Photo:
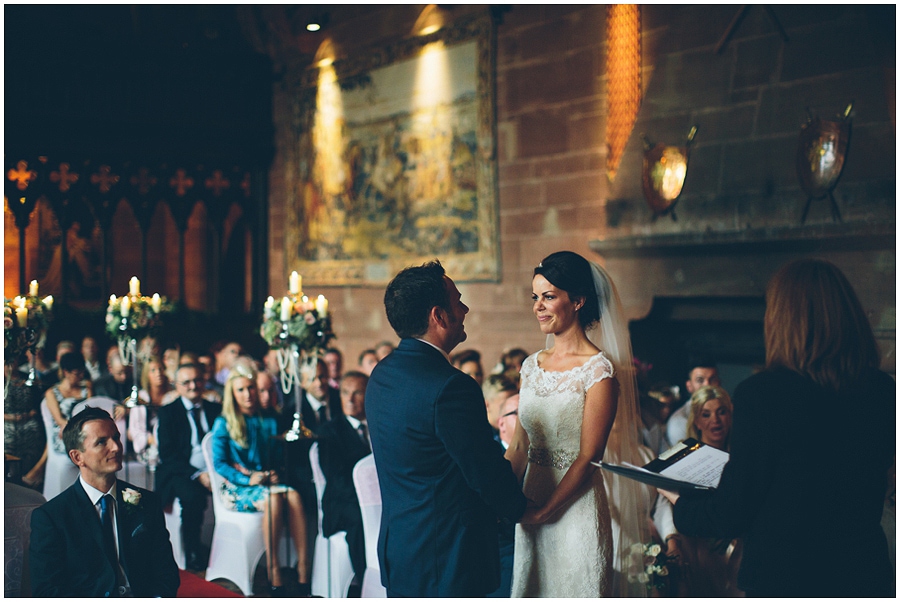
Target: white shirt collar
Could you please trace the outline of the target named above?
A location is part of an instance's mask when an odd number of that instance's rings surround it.
[[[187,411],[190,411],[196,407],[201,408],[203,403],[203,399],[201,398],[196,405],[181,395],[180,398],[183,405]]]
[[[355,430],[358,430],[361,423],[363,422],[352,416],[346,415],[345,416],[346,418],[351,425]]]
[[[113,497],[113,499],[117,499],[116,483],[114,482],[112,486],[108,492],[103,492],[88,484],[80,474],[79,477],[79,481],[90,499],[93,505],[97,504],[102,496],[107,493]]]
[[[421,338],[416,339],[432,347],[440,352],[450,364],[451,362],[449,354],[442,349],[438,347],[432,343],[426,340]]]
[[[311,406],[314,411],[318,411],[318,409],[325,403],[315,398],[312,394],[307,391],[305,391],[307,399]]]

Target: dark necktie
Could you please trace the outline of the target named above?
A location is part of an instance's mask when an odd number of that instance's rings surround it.
[[[327,422],[327,407],[323,402],[317,411],[318,415],[318,421],[320,425]]]
[[[357,430],[361,439],[365,445],[367,449],[371,451],[371,447],[370,442],[368,437],[366,425],[361,422]]]
[[[106,554],[118,579],[119,567],[118,556],[116,551],[115,536],[113,525],[113,511],[112,507],[114,501],[109,494],[104,494],[100,499],[100,505],[103,541]]]
[[[191,408],[191,412],[195,425],[197,432],[198,440],[201,442],[205,434],[202,424],[201,419],[201,408],[195,406]]]

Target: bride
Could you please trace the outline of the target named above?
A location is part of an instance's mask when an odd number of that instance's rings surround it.
[[[548,348],[528,357],[522,365],[519,422],[506,456],[523,484],[524,494],[537,505],[527,510],[516,530],[512,591],[513,597],[584,597],[642,595],[642,587],[630,592],[627,580],[622,578],[632,544],[648,542],[646,497],[634,480],[614,478],[591,463],[601,461],[643,465],[639,450],[638,410],[630,343],[618,296],[605,270],[572,252],[564,251],[547,256],[533,272],[533,309],[542,332],[548,336]]]

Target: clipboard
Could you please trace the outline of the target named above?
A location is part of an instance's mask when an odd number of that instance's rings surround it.
[[[627,464],[591,463],[601,468],[628,478],[662,489],[681,492],[687,490],[712,490],[716,488],[723,469],[729,459],[728,453],[706,445],[699,441],[689,438],[677,444],[641,468]]]

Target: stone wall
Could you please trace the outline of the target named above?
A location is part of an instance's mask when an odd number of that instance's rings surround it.
[[[605,169],[605,6],[513,5],[498,25],[497,80],[500,228],[503,279],[497,284],[460,284],[464,301],[472,308],[467,319],[468,340],[460,348],[479,348],[489,369],[506,347],[537,350],[544,344],[530,311],[530,270],[548,253],[567,248],[606,264],[618,284],[631,319],[648,314],[655,296],[735,295],[760,297],[770,273],[791,257],[813,254],[831,257],[847,272],[860,293],[886,351],[885,366],[893,372],[895,293],[895,249],[892,240],[895,220],[894,7],[815,5],[773,7],[789,39],[786,43],[762,6],[751,6],[720,54],[714,50],[740,7],[643,5],[643,104],[615,181],[609,182]],[[809,109],[826,119],[853,101],[853,138],[845,172],[834,194],[846,225],[831,227],[827,201],[814,201],[804,227],[799,220],[806,198],[798,184],[795,166],[797,135]],[[641,132],[654,141],[678,144],[695,123],[699,127],[676,220],[654,219],[641,194]],[[395,339],[384,316],[379,288],[316,289],[331,299],[339,342],[352,366],[359,351],[383,339]],[[270,175],[270,287],[273,292],[286,290],[283,242],[286,126],[290,117],[284,91],[275,86],[276,157]],[[378,9],[340,26],[341,43],[361,45],[407,34],[416,17],[417,6]],[[648,254],[632,252],[644,243],[658,249]],[[870,228],[879,244],[865,244]],[[733,252],[720,253],[723,241]],[[749,236],[755,244],[740,244]]]

